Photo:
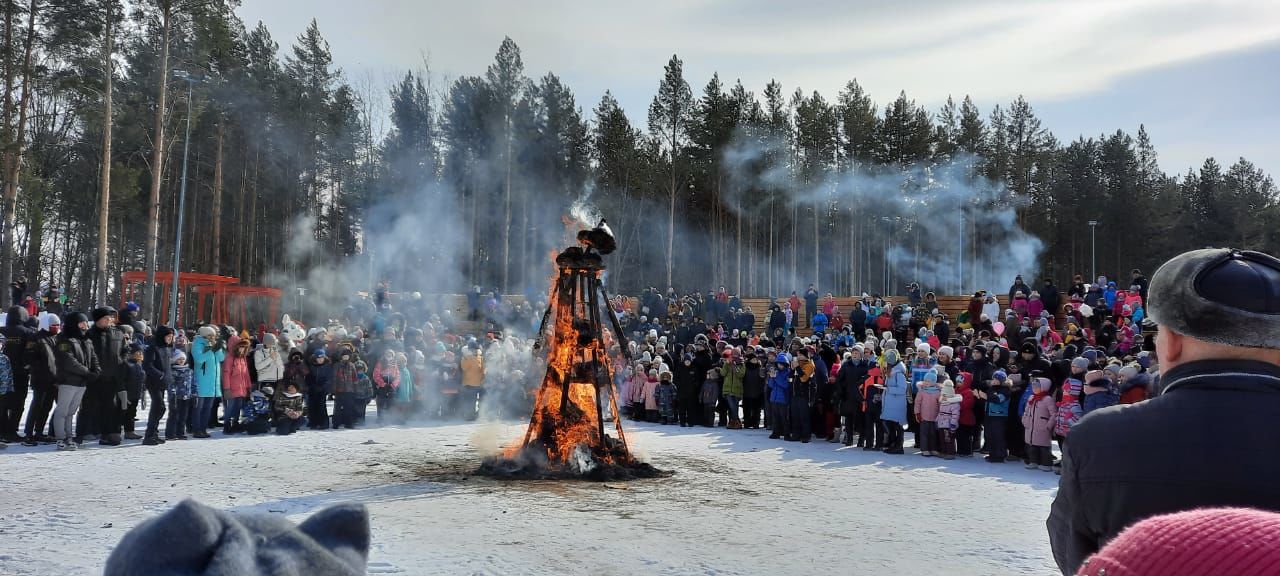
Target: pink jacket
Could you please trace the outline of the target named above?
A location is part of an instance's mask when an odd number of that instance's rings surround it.
[[[936,424],[939,430],[957,430],[959,423],[960,415],[963,398],[957,394],[945,400],[940,398],[939,403],[938,413],[936,417]]]
[[[939,405],[940,389],[937,385],[927,386],[921,385],[915,397],[914,408],[918,420],[931,422],[936,421],[939,411]]]
[[[235,352],[240,341],[238,336],[232,335],[228,340],[228,350],[222,368],[223,374],[221,383],[225,396],[236,398],[248,398],[252,389],[252,382],[249,374],[248,357],[236,357]]]
[[[1021,420],[1025,428],[1024,440],[1028,445],[1046,447],[1051,446],[1055,422],[1056,405],[1052,395],[1045,395],[1035,402],[1028,405]]]
[[[646,381],[643,387],[643,396],[646,410],[659,410],[658,406],[656,392],[659,382],[658,380],[646,380]]]

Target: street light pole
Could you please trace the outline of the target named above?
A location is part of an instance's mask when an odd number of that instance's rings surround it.
[[[193,86],[199,79],[182,70],[175,69],[172,73],[176,78],[186,81],[188,85],[187,104],[187,112],[184,148],[175,243],[174,262],[171,273],[169,324],[172,328],[177,329],[178,313],[179,279],[185,211],[185,199],[187,183],[189,148],[191,128],[191,117]]]
[[[1096,227],[1099,222],[1095,220],[1091,220],[1087,222],[1091,229],[1091,258],[1092,278],[1095,282],[1097,278],[1096,263]]]

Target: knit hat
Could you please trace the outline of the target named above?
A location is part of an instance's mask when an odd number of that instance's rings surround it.
[[[1136,376],[1139,372],[1139,367],[1135,364],[1130,364],[1121,368],[1119,372],[1120,377],[1126,380],[1131,379]]]
[[[1091,363],[1095,362],[1098,359],[1099,353],[1096,349],[1090,349],[1084,350],[1083,357],[1085,358]]]
[[[938,382],[938,374],[936,370],[927,370],[923,376],[924,382],[935,384]]]
[[[1077,369],[1083,370],[1087,370],[1090,362],[1088,358],[1082,357],[1077,357],[1071,361],[1071,367]]]
[[[954,348],[950,346],[941,346],[938,351],[938,355],[941,356],[954,357]]]
[[[1196,510],[1151,517],[1127,528],[1101,550],[1086,560],[1077,573],[1081,576],[1186,576],[1209,574],[1229,574],[1235,576],[1259,576],[1276,574],[1280,561],[1280,514],[1247,509],[1218,508]]]
[[[216,329],[209,325],[205,325],[200,327],[197,331],[198,335],[205,338],[207,340],[215,338],[217,334]]]
[[[1008,374],[1003,370],[996,370],[993,374],[992,379],[997,380],[1002,382],[1008,379]]]
[[[941,391],[940,396],[942,400],[947,400],[955,396],[955,384],[950,380],[946,380],[940,385]]]
[[[916,347],[917,356],[929,356],[931,353],[931,347],[926,343],[919,343]]]
[[[1087,385],[1091,385],[1101,380],[1105,380],[1104,373],[1100,370],[1092,370],[1087,372],[1084,379],[1084,383]]]
[[[117,311],[113,307],[107,306],[96,308],[91,313],[93,323],[105,317],[117,315]]]

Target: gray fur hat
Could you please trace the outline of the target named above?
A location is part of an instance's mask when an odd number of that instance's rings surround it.
[[[1153,276],[1149,288],[1148,308],[1150,316],[1163,328],[1204,341],[1232,346],[1256,348],[1280,348],[1280,259],[1260,252],[1225,249],[1202,249],[1187,252],[1173,258],[1160,267]]]

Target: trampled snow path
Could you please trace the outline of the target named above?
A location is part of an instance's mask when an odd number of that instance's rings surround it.
[[[1058,477],[1014,464],[992,465],[977,459],[938,460],[915,455],[891,456],[820,442],[805,445],[767,440],[767,432],[647,425],[631,426],[629,437],[636,449],[658,467],[675,471],[674,477],[617,484],[565,482],[506,482],[471,476],[479,457],[476,447],[521,433],[522,425],[440,423],[346,431],[304,432],[288,437],[239,435],[145,447],[134,442],[115,448],[92,446],[73,453],[14,445],[0,454],[4,485],[0,498],[0,575],[98,574],[112,547],[128,529],[187,497],[230,510],[277,513],[297,521],[329,503],[355,500],[369,506],[373,528],[370,574],[956,574],[1056,574],[1043,525]]]

